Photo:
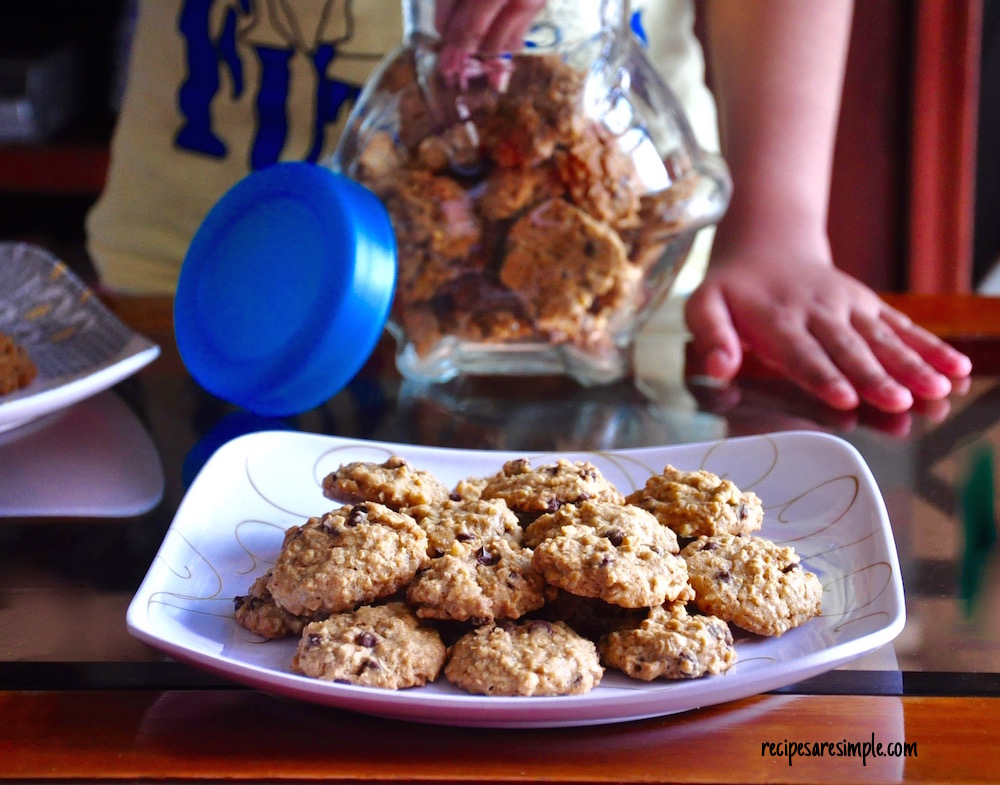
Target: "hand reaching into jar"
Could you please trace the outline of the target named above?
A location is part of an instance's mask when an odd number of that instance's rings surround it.
[[[522,49],[525,35],[533,19],[546,4],[546,0],[438,0],[435,9],[435,25],[442,39],[439,66],[443,76],[463,89],[467,87],[469,80],[484,75],[494,88],[502,90],[505,86],[509,71],[507,55]]]

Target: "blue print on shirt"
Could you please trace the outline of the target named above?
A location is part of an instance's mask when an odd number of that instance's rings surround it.
[[[644,46],[648,44],[648,38],[642,22],[642,10],[637,10],[632,13],[630,20],[630,28],[633,33]]]
[[[252,28],[260,14],[266,14],[265,0],[238,0],[224,10],[221,31],[214,38],[212,32],[213,10],[226,0],[185,0],[179,16],[178,29],[186,44],[187,77],[178,90],[178,105],[183,121],[175,139],[177,147],[219,159],[230,153],[225,139],[220,138],[213,126],[211,106],[218,99],[222,83],[221,73],[224,68],[233,84],[231,100],[239,99],[246,90],[254,90],[255,123],[248,164],[253,169],[263,168],[280,160],[288,139],[292,71],[290,63],[295,56],[304,56],[313,66],[314,97],[312,139],[304,159],[314,163],[322,153],[326,128],[359,95],[360,87],[327,77],[329,65],[337,55],[333,43],[320,43],[311,51],[302,52],[291,40],[286,47],[266,46],[241,40],[238,30]],[[260,76],[255,89],[247,77],[250,64],[243,59],[250,59]],[[347,0],[328,0],[328,9]]]
[[[261,72],[260,89],[257,96],[258,132],[252,147],[251,160],[251,168],[256,169],[268,166],[277,161],[287,135],[288,121],[286,109],[290,82],[289,62],[293,52],[257,47],[256,52],[260,60]]]

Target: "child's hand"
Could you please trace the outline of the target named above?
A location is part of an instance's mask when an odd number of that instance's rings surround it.
[[[689,373],[728,382],[739,370],[745,349],[835,409],[854,409],[862,400],[885,412],[908,411],[915,399],[934,400],[948,396],[953,380],[968,376],[972,367],[969,359],[886,304],[871,289],[823,260],[808,263],[758,251],[736,256],[714,258],[707,277],[687,302],[686,315],[693,340]]]
[[[435,10],[435,25],[443,40],[439,60],[441,71],[445,78],[465,88],[469,79],[484,74],[497,89],[504,88],[507,72],[494,57],[522,50],[526,33],[533,19],[545,4],[546,0],[438,0]]]

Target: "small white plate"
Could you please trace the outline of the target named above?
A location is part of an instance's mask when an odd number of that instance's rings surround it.
[[[450,450],[362,441],[284,431],[252,434],[226,443],[210,458],[189,489],[149,571],[127,611],[130,633],[177,658],[255,688],[290,697],[382,716],[442,724],[502,727],[554,727],[618,722],[675,713],[768,691],[825,672],[888,643],[901,632],[905,619],[903,589],[894,541],[883,501],[867,465],[852,446],[836,437],[812,432],[793,432],[696,444],[594,453],[527,454],[536,465],[560,457],[591,461],[625,494],[669,463],[684,469],[705,468],[757,493],[766,505],[763,534],[781,543],[793,545],[824,586],[822,615],[778,638],[737,637],[738,662],[727,674],[680,682],[639,682],[609,671],[599,687],[584,695],[557,697],[485,697],[468,694],[441,680],[423,687],[394,691],[321,681],[293,674],[289,668],[295,640],[263,641],[233,621],[233,600],[275,561],[285,528],[337,506],[322,495],[321,479],[342,463],[401,455],[450,486],[465,477],[492,475],[508,459],[525,455],[489,451]]]
[[[38,375],[28,386],[0,398],[0,431],[11,429],[68,406],[116,384],[139,370],[158,356],[160,347],[127,328],[65,265],[42,248],[22,243],[0,243],[0,330],[25,348],[38,369]]]

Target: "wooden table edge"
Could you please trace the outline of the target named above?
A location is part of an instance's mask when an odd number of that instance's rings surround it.
[[[280,699],[248,689],[154,691],[135,690],[0,692],[0,713],[6,727],[0,739],[0,779],[151,780],[320,780],[399,782],[838,782],[878,781],[976,783],[1000,781],[996,741],[1000,736],[1000,699],[987,697],[947,697],[767,694],[669,717],[623,724],[546,730],[508,730],[448,728],[386,720]],[[825,754],[807,756],[802,746],[794,756],[788,755],[789,743],[808,745],[868,742],[910,747],[910,755],[887,756],[838,754],[832,745]]]

